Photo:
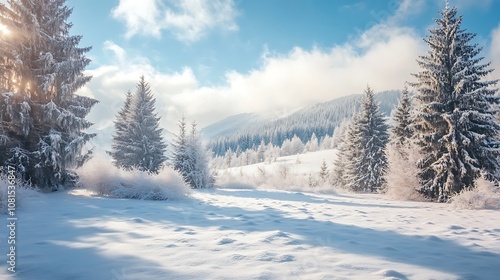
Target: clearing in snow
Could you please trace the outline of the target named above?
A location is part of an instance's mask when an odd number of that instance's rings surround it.
[[[25,198],[18,212],[17,247],[18,263],[16,277],[10,277],[4,260],[0,274],[1,279],[203,279],[496,279],[500,273],[500,215],[494,210],[454,210],[444,204],[391,201],[379,195],[334,195],[262,190],[233,190],[219,189],[193,192],[191,199],[176,201],[149,201],[93,197],[85,190],[77,189]],[[0,236],[6,236],[8,228],[3,225]]]

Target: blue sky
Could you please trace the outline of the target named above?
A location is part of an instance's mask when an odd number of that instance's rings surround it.
[[[74,8],[71,20],[74,25],[70,33],[83,35],[81,46],[93,46],[92,50],[88,55],[93,61],[87,71],[95,78],[78,93],[95,97],[101,101],[89,116],[98,129],[109,129],[116,113],[122,105],[127,89],[133,90],[140,75],[144,75],[151,85],[157,99],[157,106],[163,127],[173,131],[181,114],[203,126],[233,114],[258,111],[280,113],[352,93],[361,93],[368,83],[377,91],[401,88],[418,69],[415,59],[428,50],[422,40],[445,4],[445,0],[332,1],[326,0],[114,0],[69,0],[68,5]],[[478,34],[477,42],[484,47],[483,55],[499,69],[491,77],[500,77],[500,0],[456,0],[449,3],[457,6],[464,17],[463,27]]]
[[[85,35],[81,45],[91,45],[95,48],[90,55],[94,58],[93,67],[113,62],[103,47],[105,41],[111,41],[133,54],[142,55],[150,59],[151,64],[162,71],[171,72],[180,71],[184,67],[191,67],[201,85],[220,85],[225,83],[224,74],[232,69],[243,73],[260,66],[262,53],[267,49],[277,54],[286,54],[295,47],[328,49],[335,45],[342,44],[354,38],[361,32],[392,17],[399,7],[400,1],[362,1],[296,0],[218,1],[231,7],[226,20],[221,22],[221,26],[207,27],[198,34],[182,36],[182,30],[166,27],[157,33],[144,24],[135,32],[126,19],[136,12],[119,9],[119,5],[133,7],[148,2],[156,3],[157,10],[166,9],[178,9],[174,3],[179,1],[94,1],[73,0],[68,3],[74,7],[73,21],[74,25],[73,33]],[[492,29],[498,26],[500,19],[495,11],[500,11],[500,1],[484,1],[478,5],[472,1],[454,1],[460,6],[467,27],[487,40]],[[423,36],[445,1],[428,1],[424,4],[416,4],[416,10],[398,23],[409,26]],[[133,4],[120,4],[129,2]]]

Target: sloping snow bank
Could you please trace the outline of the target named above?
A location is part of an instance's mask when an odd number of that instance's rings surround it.
[[[150,173],[135,170],[131,171],[126,171],[118,168],[111,163],[107,158],[101,157],[94,157],[76,171],[79,177],[79,185],[98,195],[119,198],[127,198],[153,200],[177,200],[185,198],[189,196],[191,190],[184,182],[178,173],[172,169],[168,167],[163,168],[158,174],[148,174]]]

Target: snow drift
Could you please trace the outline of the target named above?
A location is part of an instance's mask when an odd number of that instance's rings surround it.
[[[189,195],[190,189],[184,182],[178,173],[169,167],[165,167],[157,174],[152,174],[138,170],[126,171],[118,168],[112,164],[109,160],[104,157],[94,157],[80,168],[76,170],[79,177],[79,185],[98,195],[120,198],[147,199],[148,200],[177,200],[185,198]]]

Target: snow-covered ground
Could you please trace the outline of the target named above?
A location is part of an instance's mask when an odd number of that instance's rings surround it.
[[[290,173],[304,175],[312,172],[316,173],[320,171],[320,167],[323,160],[327,163],[328,168],[331,169],[334,161],[337,150],[335,149],[330,149],[328,150],[322,150],[295,155],[279,157],[274,161],[270,163],[268,162],[264,162],[238,167],[234,167],[223,170],[219,173],[223,173],[226,171],[234,175],[239,175],[242,171],[245,175],[252,176],[257,176],[261,175],[262,170],[270,174],[274,174],[279,173],[280,167],[284,166],[288,166]]]
[[[379,195],[343,195],[261,190],[234,190],[217,189],[192,193],[192,199],[180,201],[149,201],[92,197],[84,190],[65,191],[24,198],[22,209],[18,209],[17,249],[18,261],[16,279],[113,279],[117,280],[132,279],[499,279],[500,271],[500,216],[498,211],[486,210],[454,210],[443,204],[391,201]],[[0,231],[3,240],[1,246],[5,260],[7,226],[1,226]],[[2,261],[0,279],[9,279],[6,262]],[[1,218],[7,223],[7,216]]]

